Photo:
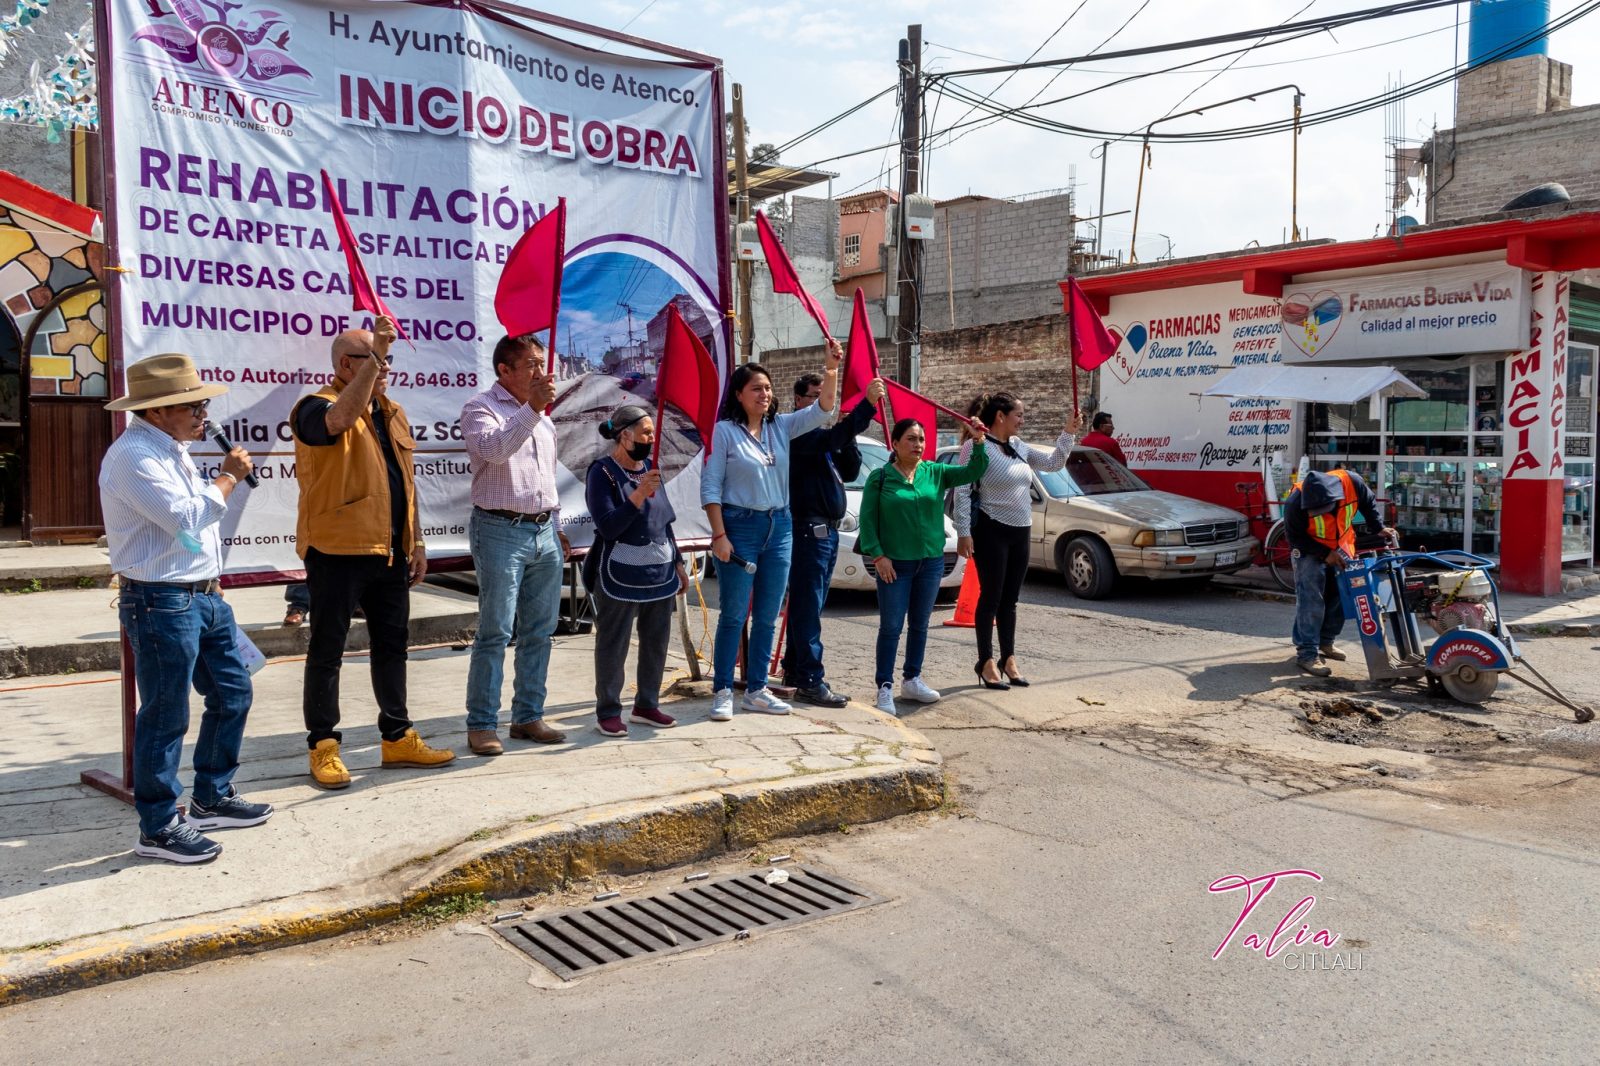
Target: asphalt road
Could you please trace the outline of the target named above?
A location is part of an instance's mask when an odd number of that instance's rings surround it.
[[[940,631],[928,672],[950,695],[913,718],[945,755],[953,787],[950,809],[926,817],[784,844],[802,862],[835,870],[890,897],[888,904],[784,932],[592,976],[565,986],[485,932],[481,920],[339,941],[155,976],[0,1011],[5,1061],[224,1059],[238,1062],[383,1061],[963,1063],[1160,1062],[1591,1062],[1600,1019],[1600,940],[1585,916],[1598,855],[1590,825],[1597,792],[1594,774],[1537,754],[1495,762],[1451,762],[1414,780],[1350,776],[1351,764],[1403,756],[1328,743],[1285,726],[1287,712],[1259,694],[1283,691],[1285,606],[1151,589],[1089,611],[1043,577],[1029,585],[1021,645],[1035,688],[985,694],[970,690],[970,633]],[[836,604],[827,624],[836,677],[869,677],[870,601]],[[1209,892],[1219,878],[1309,870],[1280,880],[1213,960],[1244,904],[1243,891]],[[1272,959],[1252,948],[1306,895],[1316,902],[1286,928],[1339,937],[1332,949],[1280,944]],[[1588,641],[1542,640],[1534,650],[1549,673],[1583,684]],[[1162,726],[1199,716],[1214,733],[1178,732],[1170,746],[1145,742]],[[1517,698],[1479,715],[1521,721],[1545,712]],[[618,884],[629,895],[677,883],[673,874]],[[1266,749],[1265,725],[1302,748]],[[1508,786],[1537,771],[1552,777],[1537,788]]]

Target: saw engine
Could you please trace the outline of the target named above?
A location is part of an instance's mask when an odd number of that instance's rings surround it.
[[[1466,628],[1495,632],[1496,622],[1492,600],[1492,586],[1486,574],[1477,570],[1453,571],[1410,571],[1405,576],[1405,596],[1407,607],[1441,635],[1453,629]]]

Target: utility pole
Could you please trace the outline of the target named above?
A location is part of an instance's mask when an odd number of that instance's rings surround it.
[[[912,349],[920,340],[920,306],[921,242],[907,239],[905,217],[907,198],[920,191],[921,116],[921,25],[908,25],[908,35],[900,44],[900,61],[902,100],[901,132],[902,140],[901,188],[896,230],[898,315],[895,336],[897,355],[896,381],[914,388]]]
[[[1107,155],[1111,140],[1103,140],[1099,146],[1098,151],[1101,163],[1098,216],[1094,246],[1094,253],[1097,262],[1102,251],[1103,221],[1105,214],[1105,200],[1107,169]],[[1090,155],[1094,155],[1095,151],[1091,150]]]
[[[748,187],[747,154],[742,85],[735,83],[732,87],[732,112],[737,198],[736,214],[738,223],[748,222],[752,218]],[[753,352],[753,330],[751,288],[753,276],[753,263],[739,258],[736,265],[738,285],[738,322],[740,363],[750,362]]]

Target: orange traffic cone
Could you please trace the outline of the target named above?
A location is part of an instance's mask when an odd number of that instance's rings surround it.
[[[942,624],[947,627],[975,628],[975,612],[980,590],[977,568],[973,560],[969,558],[966,562],[966,566],[955,609],[954,616]]]

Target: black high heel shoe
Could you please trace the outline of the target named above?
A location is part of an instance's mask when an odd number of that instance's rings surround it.
[[[983,662],[980,662],[975,665],[975,672],[983,687],[987,689],[996,690],[1009,690],[1012,686],[1008,683],[991,681],[984,677],[982,670]]]
[[[1018,687],[1029,687],[1030,683],[1027,679],[1019,674],[1012,675],[1001,668],[1000,672],[1006,679],[1011,686]]]

